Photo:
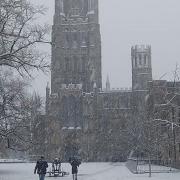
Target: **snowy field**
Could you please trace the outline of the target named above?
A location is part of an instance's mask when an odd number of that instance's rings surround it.
[[[84,163],[80,166],[79,171],[79,173],[78,180],[148,180],[148,174],[136,175],[131,173],[125,166],[125,164],[121,163]],[[33,172],[35,164],[25,163],[19,163],[15,164],[15,163],[11,164],[7,163],[7,164],[0,163],[0,180],[38,180],[38,176],[33,174]],[[162,174],[158,173],[159,174],[153,174],[151,179],[154,180],[180,180],[180,173],[166,173]],[[58,178],[50,177],[46,177],[46,180],[54,180],[52,179],[61,180],[71,180],[72,178],[70,174],[69,176],[63,177],[56,177]],[[71,168],[69,164],[63,164],[62,166],[64,171],[71,172]]]

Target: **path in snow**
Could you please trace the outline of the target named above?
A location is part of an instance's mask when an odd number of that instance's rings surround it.
[[[82,163],[84,164],[80,165],[79,170],[78,180],[149,180],[148,175],[148,174],[139,175],[135,175],[130,172],[125,166],[124,163]],[[0,180],[38,180],[38,176],[33,174],[33,172],[35,164],[25,163],[19,164],[0,164]],[[180,180],[180,173],[165,173],[163,174],[153,174],[151,180]],[[72,180],[72,178],[70,174],[69,176],[63,177],[56,177],[58,178],[50,177],[46,177],[46,180]],[[72,172],[71,171],[71,166],[68,164],[63,164],[62,166],[64,171]]]

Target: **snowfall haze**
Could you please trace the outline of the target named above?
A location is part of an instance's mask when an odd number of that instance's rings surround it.
[[[175,70],[176,63],[180,62],[180,53],[179,49],[180,45],[179,35],[180,27],[179,21],[180,13],[179,9],[180,3],[178,0],[138,0],[134,1],[130,0],[99,0],[99,11],[101,31],[102,41],[102,68],[103,86],[105,86],[106,77],[109,75],[111,87],[131,87],[131,56],[130,49],[132,45],[141,44],[147,44],[152,46],[152,55],[153,77],[155,79],[159,79],[162,75],[166,73],[165,79],[173,80],[173,75],[172,71]],[[47,8],[47,12],[41,20],[51,25],[53,24],[54,6],[54,0],[46,0],[42,1],[38,0],[32,0],[33,3],[38,4],[42,4]],[[36,75],[36,79],[33,83],[33,89],[39,92],[40,94],[45,95],[45,88],[47,81],[50,81],[50,75],[45,75],[41,73]],[[50,53],[50,47],[45,47],[46,51]]]
[[[108,179],[117,180],[147,180],[149,179],[148,174],[139,174],[137,175],[133,174],[126,168],[124,163],[84,163],[79,167],[79,171],[78,180],[110,180]],[[38,179],[38,175],[34,175],[34,172],[33,174],[35,164],[31,164],[25,163],[27,164],[1,164],[0,174],[0,180],[9,180],[13,179],[14,180],[22,180],[26,179],[27,180]],[[153,174],[152,177],[153,180],[162,180],[160,179],[167,180],[171,179],[175,180],[179,180],[180,176],[180,174],[178,173],[163,173],[161,174]],[[69,172],[71,171],[71,168],[69,164],[63,164],[63,169]],[[69,176],[64,177],[60,177],[57,179],[66,180],[71,180],[72,178],[70,174]],[[46,180],[53,179],[55,179],[52,177],[46,177]]]

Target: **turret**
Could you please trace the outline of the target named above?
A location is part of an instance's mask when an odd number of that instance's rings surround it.
[[[62,20],[65,16],[64,11],[64,0],[55,0],[55,8],[54,21],[54,25],[60,24],[62,21]]]
[[[88,9],[87,16],[89,19],[89,21],[94,21],[92,22],[98,23],[99,21],[99,20],[98,16],[99,18],[98,13],[99,15],[98,8],[98,0],[88,0]]]
[[[147,45],[148,46],[143,45],[139,46],[137,45],[131,48],[132,68],[132,87],[133,91],[146,90],[147,90],[148,87],[147,86],[149,81],[152,81],[152,74],[151,57],[151,46]]]

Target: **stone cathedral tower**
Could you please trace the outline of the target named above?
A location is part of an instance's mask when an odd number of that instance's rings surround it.
[[[51,89],[52,93],[58,93],[62,86],[71,84],[78,85],[82,86],[82,90],[85,92],[91,92],[95,84],[98,89],[102,89],[101,64],[101,45],[100,28],[98,16],[98,0],[55,0],[55,8],[54,23],[52,33],[52,64],[51,85]]]
[[[55,0],[55,10],[54,21],[52,29],[52,49],[51,72],[51,93],[49,87],[46,88],[46,110],[48,129],[47,137],[48,147],[53,147],[53,150],[49,149],[50,154],[61,154],[66,160],[70,155],[77,154],[79,150],[86,149],[78,144],[83,144],[85,147],[85,143],[80,143],[84,137],[81,134],[88,125],[89,121],[93,122],[95,117],[94,112],[95,107],[93,105],[97,103],[93,101],[102,88],[101,61],[101,41],[99,20],[98,13],[98,0]]]
[[[151,56],[151,48],[152,47],[143,45],[139,46],[137,45],[133,47],[132,47],[131,51],[132,65],[132,87],[133,91],[138,91],[147,90],[148,86],[148,82],[151,81],[152,81],[152,73]]]
[[[133,114],[133,117],[136,119],[140,118],[141,119],[146,119],[144,111],[145,112],[146,111],[145,106],[146,108],[145,100],[148,93],[148,82],[152,81],[152,74],[151,55],[151,46],[147,45],[136,45],[131,48],[131,52],[132,68],[132,96],[133,98],[132,103],[132,107],[135,108],[133,111],[135,114]]]
[[[109,78],[107,78],[106,89],[104,92],[102,89],[101,61],[101,41],[99,20],[98,13],[98,0],[55,0],[55,8],[54,23],[52,29],[52,49],[51,72],[51,88],[47,85],[46,92],[46,116],[45,141],[47,157],[50,159],[56,156],[61,156],[63,160],[68,160],[69,156],[80,155],[84,160],[91,161],[103,161],[108,158],[119,157],[126,157],[128,152],[126,149],[129,145],[125,142],[119,133],[120,131],[125,133],[124,129],[127,127],[127,123],[141,115],[141,119],[145,117],[142,114],[144,105],[143,103],[148,90],[148,82],[152,80],[151,59],[151,50],[150,46],[136,46],[131,48],[132,58],[132,91],[128,89],[119,89],[117,90],[111,89]]]

